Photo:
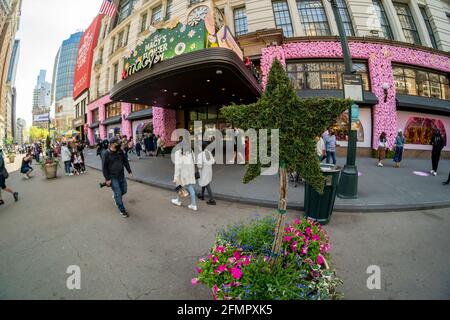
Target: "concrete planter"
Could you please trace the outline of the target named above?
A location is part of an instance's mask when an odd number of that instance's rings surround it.
[[[9,158],[10,163],[14,163],[15,161],[15,159],[16,155],[14,154],[10,154],[12,155],[8,155],[8,160]]]
[[[52,179],[57,177],[57,163],[55,162],[51,163],[46,163],[44,166],[44,171],[47,179]]]

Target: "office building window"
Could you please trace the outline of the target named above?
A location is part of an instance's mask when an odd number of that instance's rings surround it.
[[[416,44],[420,45],[421,43],[417,28],[408,5],[403,3],[397,3],[395,2],[393,3],[400,21],[406,41],[407,42],[412,44]]]
[[[382,3],[381,0],[372,0],[373,5],[375,9],[375,11],[380,23],[382,35],[381,36],[386,39],[392,40],[394,39],[391,27]]]
[[[203,1],[204,0],[190,0],[190,6],[192,6],[199,3]]]
[[[147,24],[148,14],[147,12],[145,13],[141,16],[141,23],[140,32],[142,32],[146,30],[147,28]]]
[[[118,63],[116,63],[115,65],[114,63],[113,70],[113,85],[115,85],[117,83],[118,79]]]
[[[427,30],[432,44],[432,47],[437,49],[437,43],[434,34],[430,19],[428,15],[425,7],[420,7],[420,10],[422,14]]]
[[[92,122],[94,123],[99,121],[99,110],[98,108],[92,111]]]
[[[148,105],[138,104],[132,104],[132,112],[136,112],[144,110],[149,109],[152,107]]]
[[[135,0],[122,0],[119,5],[118,16],[118,24],[119,24],[129,16],[131,15],[134,5]]]
[[[307,36],[327,36],[331,34],[326,14],[321,0],[297,0],[297,8],[300,16],[301,22]]]
[[[162,5],[160,5],[152,9],[151,23],[153,24],[157,22],[161,21],[162,17]]]
[[[243,8],[238,8],[234,10],[234,15],[235,35],[238,36],[244,34],[248,33],[248,29],[246,11],[245,7],[241,7]]]
[[[449,99],[449,80],[445,74],[412,67],[406,67],[396,65],[398,66],[393,66],[394,79],[397,93],[402,94],[414,95],[442,99]]]
[[[306,89],[329,90],[343,90],[342,81],[342,75],[345,69],[343,62],[333,61],[320,61],[318,62],[287,62],[287,69],[288,75],[295,89],[299,90]],[[353,70],[362,76],[363,86],[364,90],[369,91],[370,89],[368,72],[366,63],[357,61],[353,63]]]
[[[290,16],[289,9],[287,2],[288,1],[282,0],[280,1],[273,1],[272,4],[275,20],[276,26],[277,28],[281,28],[283,31],[283,35],[286,37],[293,37],[293,28]]]
[[[119,48],[123,46],[124,34],[124,30],[120,31],[120,32],[118,36],[117,47]]]
[[[353,36],[355,35],[353,26],[351,18],[346,2],[346,0],[336,0],[337,7],[343,23],[344,29],[346,36]]]
[[[165,16],[165,20],[169,20],[171,18],[172,14],[173,6],[173,2],[172,0],[168,0],[167,3],[166,11]]]

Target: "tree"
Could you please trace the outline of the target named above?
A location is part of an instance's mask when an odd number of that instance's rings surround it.
[[[34,126],[31,126],[29,130],[29,136],[31,141],[40,141],[45,139],[48,135],[48,130]]]
[[[270,70],[267,85],[263,94],[256,103],[245,105],[239,105],[233,104],[221,109],[222,115],[236,127],[246,130],[252,128],[256,130],[263,129],[279,129],[279,195],[278,210],[279,214],[274,243],[272,249],[273,254],[279,254],[285,222],[285,216],[287,205],[287,169],[294,170],[309,184],[318,192],[322,194],[325,183],[325,179],[320,170],[320,165],[317,158],[315,137],[320,136],[326,128],[332,124],[341,113],[348,109],[351,104],[351,100],[329,98],[325,99],[310,98],[306,99],[299,98],[281,63],[275,58]],[[247,164],[243,182],[248,183],[261,174],[262,165],[258,160],[258,164]]]

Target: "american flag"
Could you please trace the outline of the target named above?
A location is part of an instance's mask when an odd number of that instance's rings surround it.
[[[116,9],[115,5],[113,4],[112,0],[104,0],[102,6],[101,6],[99,14],[101,15],[103,14],[112,17],[114,16]]]

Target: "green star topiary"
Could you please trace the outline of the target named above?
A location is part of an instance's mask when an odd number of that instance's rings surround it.
[[[280,198],[278,211],[280,215],[277,231],[284,228],[284,214],[286,210],[287,188],[287,169],[295,171],[309,184],[321,194],[325,184],[325,179],[320,170],[320,164],[317,158],[315,137],[320,136],[326,128],[333,124],[341,113],[350,107],[351,100],[330,98],[324,99],[313,98],[303,99],[299,98],[281,63],[275,58],[270,70],[267,85],[263,94],[256,103],[245,105],[239,105],[233,104],[221,109],[222,115],[236,127],[245,130],[252,128],[256,130],[263,129],[279,129],[279,142],[280,184],[279,188]],[[248,183],[261,174],[261,163],[247,165],[243,182]],[[281,246],[281,238],[282,232],[277,232],[273,250],[276,254]]]

